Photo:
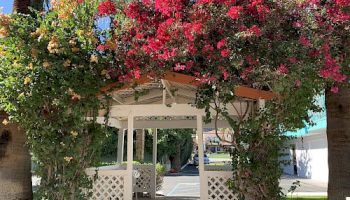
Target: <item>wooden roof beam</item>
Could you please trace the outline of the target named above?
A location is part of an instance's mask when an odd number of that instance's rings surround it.
[[[275,98],[279,98],[279,95],[273,92],[269,91],[260,90],[252,88],[245,86],[238,86],[233,89],[234,94],[239,97],[249,98],[251,99],[258,100],[260,99],[271,100]],[[166,72],[162,78],[162,80],[179,83],[181,84],[190,85],[197,87],[201,85],[202,83],[195,77],[178,73],[172,72]],[[120,88],[119,88],[113,91],[116,92],[130,88],[134,85],[141,85],[146,83],[153,82],[155,79],[145,75],[140,77],[140,79],[137,79],[133,80],[133,82],[126,84]],[[117,83],[112,83],[101,89],[102,94],[103,93],[108,93],[119,84]]]

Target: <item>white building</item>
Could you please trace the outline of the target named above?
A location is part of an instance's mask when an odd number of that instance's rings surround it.
[[[323,181],[328,181],[328,149],[326,129],[326,115],[325,111],[318,113],[310,113],[312,119],[317,125],[310,127],[305,127],[305,129],[299,130],[297,132],[289,133],[287,134],[292,136],[296,136],[296,138],[289,142],[290,149],[286,152],[289,154],[286,158],[290,159],[291,161],[290,165],[284,166],[283,170],[285,174],[294,175],[304,178]],[[318,104],[324,108],[325,104],[324,98],[323,96],[318,98]]]

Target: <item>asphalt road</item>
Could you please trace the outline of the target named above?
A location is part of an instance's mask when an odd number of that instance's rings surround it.
[[[169,175],[164,177],[163,188],[161,192],[163,195],[171,197],[200,197],[200,188],[199,173],[197,167],[192,165],[188,165],[182,172],[176,175]],[[290,176],[283,176],[280,181],[280,185],[286,193],[294,181],[299,180],[301,185],[294,194],[299,195],[326,195],[327,189],[327,183],[325,182],[317,181]]]

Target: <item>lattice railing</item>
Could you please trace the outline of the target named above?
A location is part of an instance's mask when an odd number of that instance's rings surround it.
[[[146,192],[152,196],[150,197],[155,197],[155,185],[156,173],[155,166],[153,165],[134,165],[134,170],[137,170],[141,176],[136,179],[136,183],[132,184],[134,185],[134,192]]]
[[[125,185],[126,170],[102,170],[98,171],[98,178],[93,182],[92,195],[91,199],[94,200],[126,200],[124,199],[125,193],[125,189],[124,185]],[[90,170],[87,170],[87,174],[92,177],[95,176],[95,171]]]
[[[207,199],[210,200],[237,200],[237,199],[230,189],[229,189],[227,185],[227,181],[232,177],[232,172],[230,171],[226,172],[222,171],[207,171],[206,170],[205,175],[207,182],[207,188],[208,194]]]

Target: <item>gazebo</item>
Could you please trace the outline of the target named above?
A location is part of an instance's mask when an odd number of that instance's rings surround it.
[[[232,176],[232,171],[215,170],[211,168],[206,168],[204,164],[203,137],[203,128],[214,128],[214,123],[203,124],[203,118],[206,114],[205,110],[194,107],[193,104],[195,100],[197,87],[201,84],[195,77],[172,72],[168,72],[163,75],[161,79],[154,79],[148,76],[144,76],[132,83],[117,89],[113,89],[116,84],[112,84],[102,89],[103,92],[108,92],[112,95],[113,103],[108,113],[109,117],[108,126],[112,126],[120,129],[118,137],[118,161],[119,167],[113,167],[97,169],[87,169],[87,175],[95,176],[97,171],[97,178],[94,182],[92,199],[104,199],[131,200],[134,192],[146,192],[150,193],[152,198],[155,198],[155,176],[155,166],[157,159],[157,128],[195,128],[198,147],[199,161],[200,187],[200,200],[217,199],[236,199],[226,184],[227,180]],[[147,129],[153,129],[153,165],[139,166],[133,164],[133,133],[134,129]],[[264,107],[264,101],[277,97],[274,93],[241,86],[232,89],[235,95],[242,98],[232,104],[244,109],[236,109],[232,106],[227,108],[227,112],[233,117],[241,114],[242,110],[251,109],[255,106],[248,106],[248,104],[257,104]],[[124,133],[127,133],[127,162],[126,167],[122,165],[123,159]],[[217,128],[225,128],[230,127],[226,121],[220,118],[217,123]],[[100,123],[104,123],[104,117],[107,111],[102,110],[98,119]],[[136,180],[133,177],[133,169],[139,170],[141,176]],[[136,99],[135,92],[144,94]]]

